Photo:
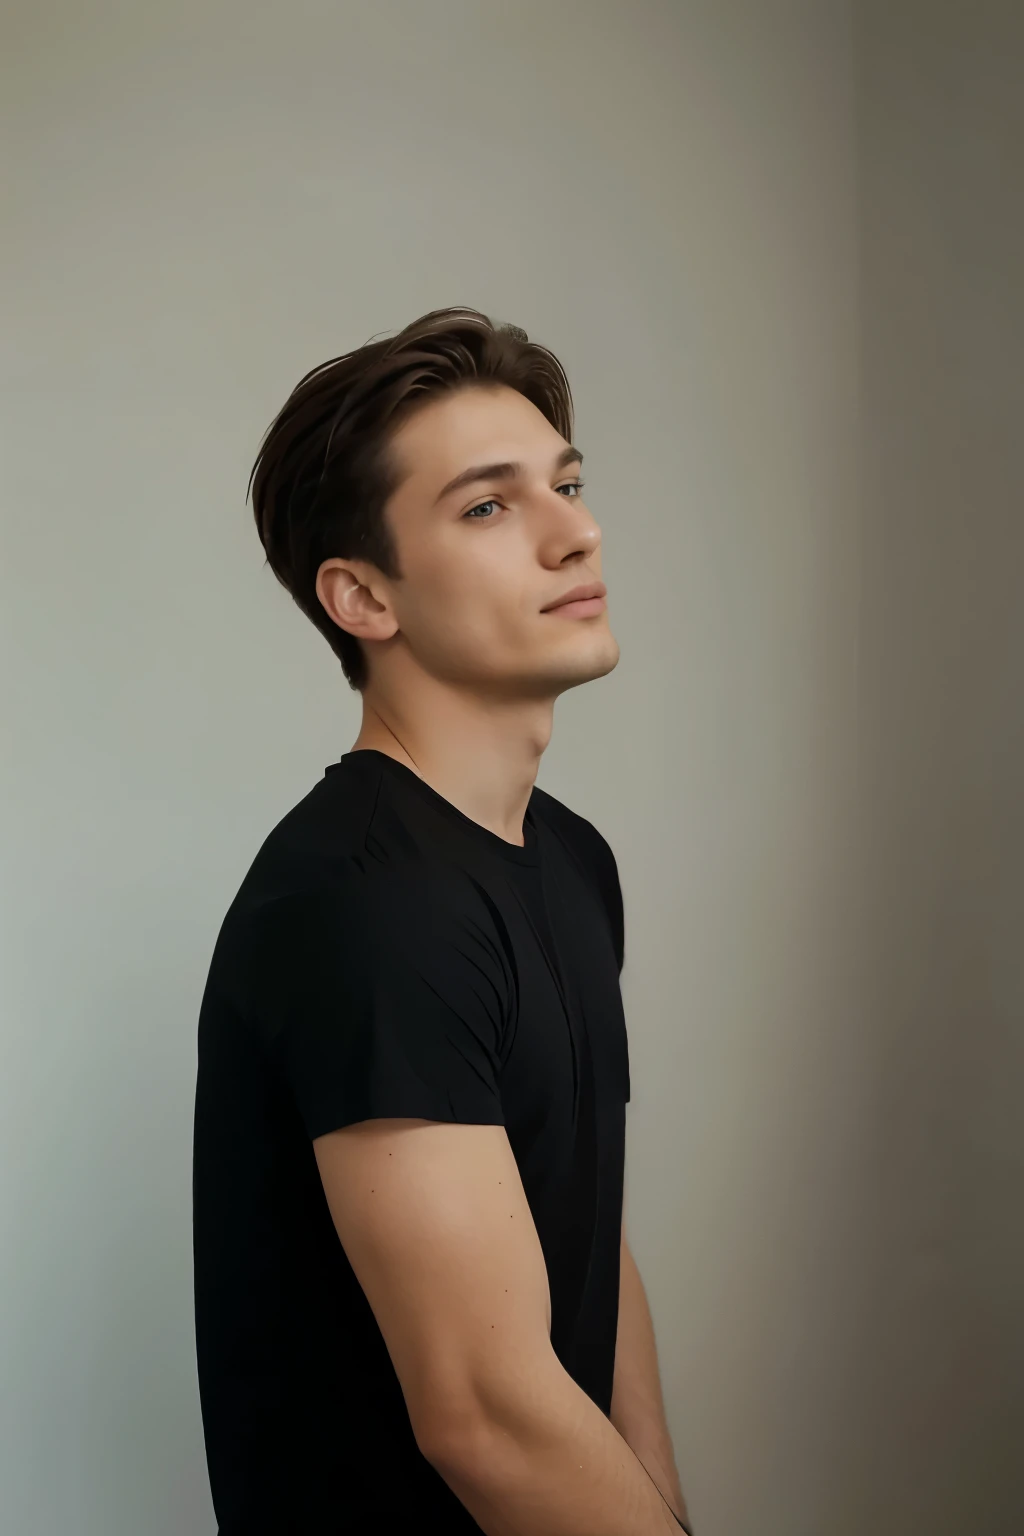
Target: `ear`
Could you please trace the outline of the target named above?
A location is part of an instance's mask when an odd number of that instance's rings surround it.
[[[364,562],[332,557],[322,563],[317,573],[316,592],[320,602],[333,621],[340,627],[357,638],[377,641],[390,639],[397,632],[398,624],[391,607],[386,581],[375,568]]]

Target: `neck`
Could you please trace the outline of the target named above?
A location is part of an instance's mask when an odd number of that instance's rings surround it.
[[[523,844],[523,821],[542,756],[551,736],[554,698],[487,698],[458,691],[423,676],[418,682],[413,705],[407,692],[401,700],[372,685],[363,696],[363,723],[352,750],[376,749],[407,765],[460,811],[508,842]]]

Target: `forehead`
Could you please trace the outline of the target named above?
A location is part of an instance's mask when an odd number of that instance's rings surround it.
[[[543,469],[566,442],[541,411],[520,393],[504,385],[468,385],[439,396],[415,411],[394,434],[390,445],[400,484],[412,483],[425,490],[435,481],[438,487],[472,464],[506,461],[536,462]]]

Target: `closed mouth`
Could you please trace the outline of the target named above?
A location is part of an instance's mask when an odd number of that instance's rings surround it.
[[[603,599],[606,595],[606,588],[603,583],[599,582],[579,586],[571,590],[553,603],[546,606],[542,611],[548,612],[568,604],[596,599]]]

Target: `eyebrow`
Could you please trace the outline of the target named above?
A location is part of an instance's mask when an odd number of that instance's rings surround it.
[[[436,499],[435,505],[455,491],[477,481],[514,478],[523,472],[525,466],[519,462],[503,462],[486,465],[474,466],[462,472],[445,485]],[[582,464],[584,455],[576,448],[570,445],[560,453],[553,466],[555,473],[572,463]]]

